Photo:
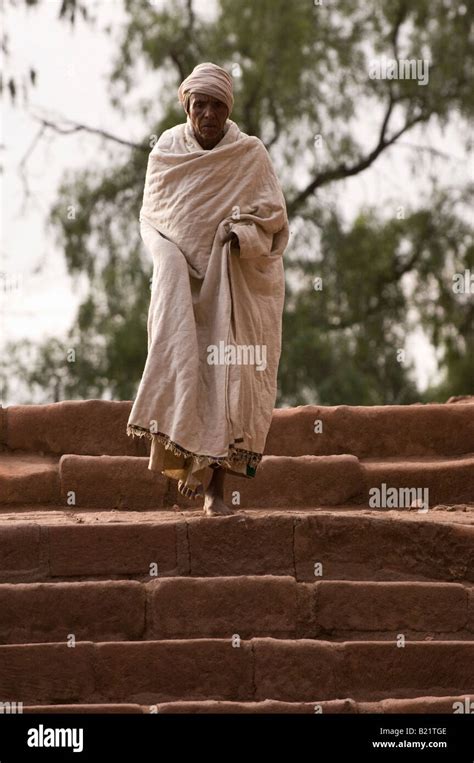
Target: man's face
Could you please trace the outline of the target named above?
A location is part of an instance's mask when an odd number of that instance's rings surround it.
[[[224,127],[228,114],[228,109],[225,103],[211,96],[199,93],[192,93],[189,102],[189,115],[194,133],[200,144],[206,148],[211,148],[219,142],[223,136]]]

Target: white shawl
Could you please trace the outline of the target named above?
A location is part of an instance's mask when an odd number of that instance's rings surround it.
[[[284,196],[267,151],[260,139],[242,133],[236,123],[228,118],[224,138],[211,150],[204,150],[196,140],[188,117],[187,122],[165,131],[149,154],[140,219],[141,237],[153,261],[152,289],[148,317],[148,357],[127,425],[127,435],[155,437],[175,454],[190,457],[198,464],[225,463],[226,458],[253,466],[246,474],[252,476],[262,456],[276,398],[278,365],[281,351],[281,329],[285,284],[282,256],[289,239],[288,221]],[[222,236],[233,230],[239,238],[240,248],[222,242]]]

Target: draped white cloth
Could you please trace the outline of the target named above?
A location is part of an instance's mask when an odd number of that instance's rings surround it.
[[[223,138],[212,150],[204,150],[196,140],[188,116],[187,122],[164,131],[149,155],[140,220],[141,237],[153,263],[152,289],[148,317],[148,357],[127,424],[128,435],[149,437],[152,441],[149,469],[160,471],[194,488],[211,478],[210,465],[218,464],[252,478],[263,453],[277,393],[277,372],[281,349],[281,329],[285,287],[283,255],[290,236],[284,195],[265,146],[258,138],[242,133],[236,123],[227,119]],[[238,236],[240,248],[221,241],[230,230]]]

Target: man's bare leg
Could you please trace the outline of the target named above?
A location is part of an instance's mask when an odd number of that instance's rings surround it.
[[[205,491],[205,495],[203,511],[205,516],[213,516],[232,515],[234,512],[224,503],[224,489],[225,469],[221,467],[215,468],[211,479]]]

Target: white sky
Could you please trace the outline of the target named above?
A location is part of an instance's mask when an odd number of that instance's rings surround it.
[[[5,98],[2,110],[2,134],[4,171],[1,204],[2,224],[0,247],[0,272],[6,273],[8,283],[19,282],[19,288],[0,292],[0,350],[5,341],[25,338],[40,341],[50,336],[63,336],[73,321],[85,290],[85,283],[73,283],[67,274],[63,254],[45,232],[44,221],[57,196],[57,189],[63,173],[99,162],[102,139],[87,133],[65,137],[48,131],[29,156],[26,170],[31,196],[25,201],[19,166],[40,127],[33,115],[66,117],[138,142],[148,129],[132,107],[126,117],[117,114],[110,104],[107,78],[116,50],[114,39],[101,31],[106,22],[115,24],[123,18],[122,0],[100,0],[92,4],[101,22],[91,29],[79,17],[74,28],[56,20],[61,0],[46,0],[39,9],[27,11],[22,5],[7,12],[11,54],[8,65],[18,79],[31,63],[38,70],[38,85],[30,91],[31,102],[27,107],[12,108]],[[387,210],[402,204],[421,203],[428,187],[426,170],[414,179],[409,172],[406,159],[413,153],[410,148],[400,146],[391,150],[369,170],[354,178],[334,185],[334,192],[349,220],[361,206],[383,204]],[[445,185],[466,182],[468,170],[459,130],[453,125],[443,135],[433,127],[427,136],[416,130],[403,138],[403,144],[428,144],[454,156],[449,160],[432,160],[430,169]],[[416,361],[419,384],[423,387],[431,380],[435,366],[433,353],[420,331],[407,344]],[[153,74],[140,86],[140,96],[159,91],[159,79]],[[370,146],[373,125],[380,123],[369,114],[359,128]],[[116,151],[120,157],[124,149],[109,143],[108,151]],[[202,0],[200,7],[209,12],[213,4]],[[3,405],[14,404],[15,399],[3,400]]]

